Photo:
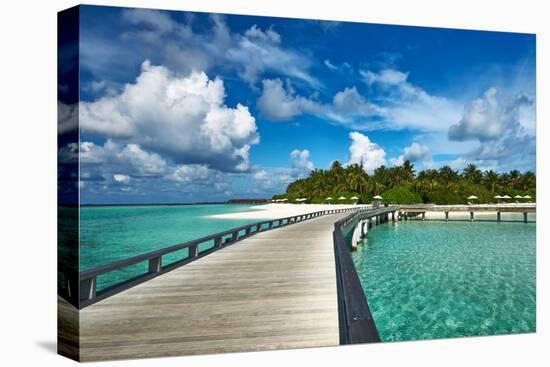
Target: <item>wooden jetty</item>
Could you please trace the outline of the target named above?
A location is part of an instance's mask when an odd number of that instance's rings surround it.
[[[524,222],[528,222],[528,213],[536,213],[536,204],[484,204],[462,205],[401,205],[398,211],[398,218],[407,220],[410,217],[421,215],[422,220],[424,220],[426,212],[445,212],[445,220],[449,220],[449,212],[465,212],[470,213],[470,220],[475,221],[475,212],[494,212],[496,215],[496,219],[499,223],[501,220],[501,213],[523,213]]]
[[[162,268],[162,256],[168,253],[166,249],[81,273],[79,277],[80,290],[71,296],[79,295],[79,309],[60,296],[58,303],[60,317],[59,349],[62,354],[81,361],[184,355],[327,346],[349,343],[380,341],[348,250],[343,239],[343,230],[359,218],[368,217],[382,223],[397,207],[374,209],[358,209],[325,211],[258,223],[169,248],[172,252],[183,246],[191,247],[190,258],[173,268]],[[105,291],[96,291],[96,277],[101,274],[138,261],[149,261],[149,273]],[[211,240],[216,245],[202,254],[197,251],[197,243]]]

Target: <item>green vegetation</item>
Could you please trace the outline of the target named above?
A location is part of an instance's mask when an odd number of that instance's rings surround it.
[[[401,186],[396,186],[386,191],[383,196],[383,202],[390,204],[413,204],[422,202],[421,196],[416,193],[411,191],[405,187]]]
[[[492,170],[482,171],[473,164],[468,165],[461,173],[448,166],[444,166],[438,169],[427,169],[417,173],[414,169],[414,165],[407,161],[402,165],[389,168],[382,166],[376,169],[372,175],[365,174],[361,164],[352,164],[345,167],[339,162],[335,161],[329,170],[312,170],[309,177],[297,180],[288,185],[286,193],[281,195],[275,195],[273,199],[287,198],[290,203],[299,198],[308,198],[307,203],[326,203],[328,197],[332,197],[331,203],[371,203],[375,195],[382,195],[384,203],[403,203],[464,204],[468,202],[467,197],[474,194],[479,199],[471,201],[478,203],[490,203],[498,201],[493,196],[500,195],[507,195],[511,197],[530,195],[531,199],[518,201],[536,201],[536,175],[529,170],[523,174],[516,170],[505,173],[498,173]],[[359,200],[350,200],[355,195]],[[344,196],[347,200],[337,200]],[[514,202],[515,198],[507,201]]]

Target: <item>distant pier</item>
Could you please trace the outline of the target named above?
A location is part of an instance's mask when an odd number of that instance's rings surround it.
[[[536,213],[536,204],[483,204],[461,205],[426,205],[400,205],[398,216],[399,220],[406,219],[420,215],[423,221],[427,212],[445,212],[445,220],[449,220],[449,212],[460,212],[469,213],[471,222],[475,220],[475,213],[484,212],[482,213],[492,212],[496,213],[496,218],[497,222],[501,222],[501,213],[523,213],[523,218],[524,222],[528,222],[528,213]]]

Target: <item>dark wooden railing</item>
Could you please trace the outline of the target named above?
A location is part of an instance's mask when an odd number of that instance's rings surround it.
[[[324,215],[342,213],[352,211],[359,211],[359,208],[347,208],[343,209],[332,209],[254,223],[224,231],[187,242],[147,253],[94,268],[79,273],[61,264],[58,265],[58,270],[61,274],[64,282],[59,288],[59,294],[75,306],[81,309],[92,304],[184,265],[201,258],[211,253],[261,232],[297,223]],[[98,291],[97,282],[98,276],[111,272],[123,269],[142,262],[148,262],[147,272],[112,285]],[[188,255],[182,259],[166,265],[162,261],[164,256],[188,248]],[[200,251],[199,245],[213,242],[213,247]]]
[[[337,281],[339,315],[340,337],[340,344],[348,344],[380,342],[379,335],[374,321],[363,289],[350,253],[350,248],[346,242],[344,233],[347,226],[361,219],[379,216],[385,216],[396,211],[398,207],[383,207],[385,208],[367,209],[360,209],[340,220],[335,222],[333,234]]]

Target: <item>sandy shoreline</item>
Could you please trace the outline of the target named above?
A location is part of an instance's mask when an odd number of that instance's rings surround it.
[[[332,204],[331,205],[325,204],[295,204],[271,203],[270,204],[260,205],[250,207],[251,210],[246,212],[233,213],[210,215],[211,218],[226,219],[274,219],[309,213],[323,210],[334,209],[368,207],[368,205],[354,205]]]

